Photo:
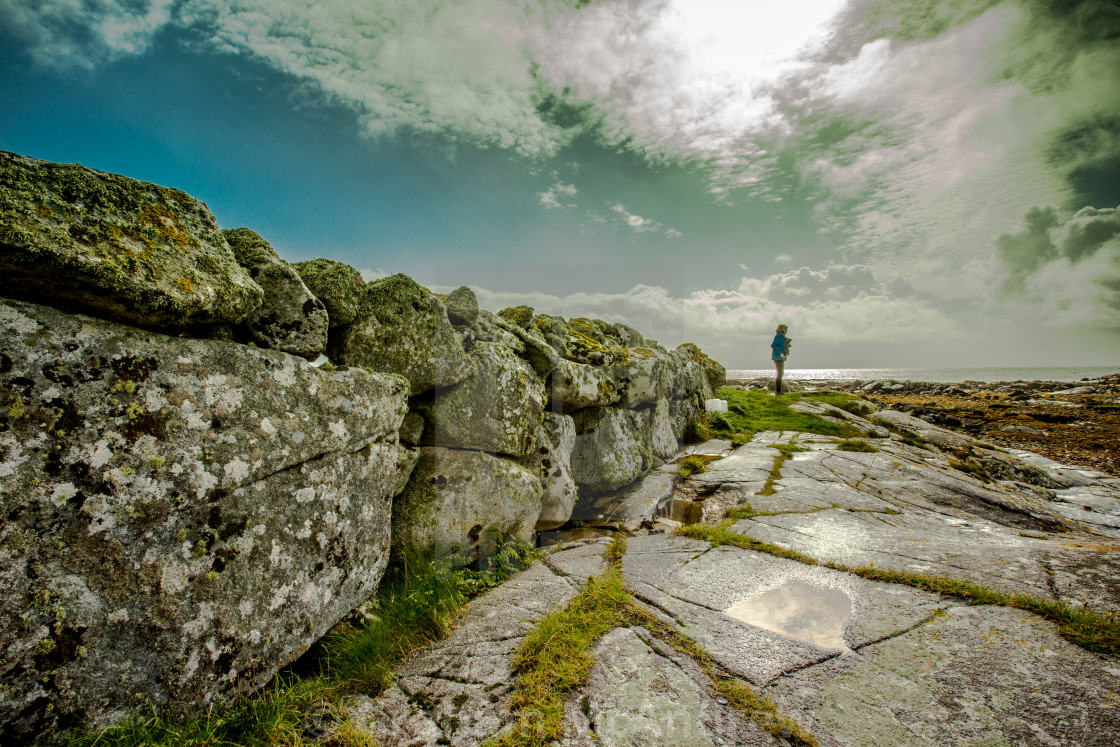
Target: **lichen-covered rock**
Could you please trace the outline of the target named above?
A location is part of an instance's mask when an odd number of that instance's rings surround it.
[[[614,365],[612,373],[619,386],[622,406],[632,408],[644,404],[655,403],[669,394],[672,382],[672,370],[673,361],[669,354],[650,348],[627,348],[626,362]]]
[[[420,445],[426,425],[424,417],[417,412],[410,411],[404,418],[398,432],[400,442],[412,445]]]
[[[473,325],[479,316],[479,308],[477,298],[473,290],[466,286],[460,286],[443,298],[449,321],[455,325]]]
[[[207,206],[182,191],[70,164],[55,164],[0,151],[0,291],[4,296],[49,302],[101,317],[149,327],[174,328],[237,322],[261,304],[262,291],[235,259]]]
[[[520,328],[525,329],[531,324],[534,314],[534,308],[527,306],[522,305],[518,306],[505,308],[497,312],[497,316]]]
[[[562,317],[539,314],[533,317],[532,326],[541,333],[545,340],[557,353],[561,358],[566,358],[570,355],[569,344],[569,332],[566,321]]]
[[[564,412],[572,412],[588,406],[603,407],[617,405],[621,398],[619,389],[620,383],[613,374],[614,370],[574,362],[564,359],[559,359],[549,381],[552,402],[560,404]]]
[[[573,509],[578,496],[578,490],[570,469],[571,455],[575,445],[576,434],[574,420],[569,416],[546,411],[544,422],[544,435],[539,439],[543,450],[540,467],[544,493],[541,499],[541,508],[535,528],[538,532],[554,529],[564,524],[571,518]]]
[[[428,425],[425,435],[425,445],[472,449],[517,457],[524,456],[533,443],[544,410],[544,390],[529,364],[519,358],[508,348],[499,344],[480,342],[473,346],[470,355],[474,365],[474,373],[454,388],[437,392],[432,402],[423,404]]]
[[[657,404],[650,414],[650,441],[652,453],[657,457],[663,460],[669,460],[679,449],[679,439],[674,430],[669,399],[662,398],[658,400]]]
[[[444,306],[436,296],[404,274],[398,275],[368,283],[358,318],[332,335],[328,347],[328,355],[332,361],[350,366],[360,366],[374,371],[400,374],[408,379],[414,396],[434,388],[451,386],[463,380],[471,371],[470,363],[448,320]]]
[[[6,734],[42,736],[82,718],[88,727],[110,723],[133,711],[221,699],[240,687],[255,688],[373,592],[386,564],[391,500],[406,483],[415,455],[397,444],[397,430],[407,409],[407,383],[401,378],[356,370],[324,372],[290,355],[217,341],[165,336],[31,304],[0,302],[0,509],[0,606],[9,611],[0,621],[0,666],[7,689],[0,700],[0,727]]]
[[[509,533],[529,541],[541,507],[542,486],[538,476],[511,461],[480,452],[424,446],[407,487],[394,501],[392,541],[396,548],[458,548],[467,553],[475,552],[479,541],[489,529]]]
[[[627,349],[621,342],[616,331],[612,325],[597,319],[573,318],[566,323],[568,341],[566,358],[575,362],[608,366],[613,364],[624,365],[628,363],[629,358]]]
[[[294,263],[291,266],[297,271],[309,291],[325,305],[329,319],[329,327],[333,328],[352,323],[357,316],[365,292],[366,284],[361,275],[356,269],[343,263],[323,258]]]
[[[725,367],[702,352],[699,347],[691,343],[684,343],[675,350],[699,364],[707,379],[712,390],[725,385],[727,380]]]
[[[648,411],[622,410],[611,408],[586,408],[573,414],[577,432],[576,441],[571,458],[571,471],[580,489],[592,493],[615,489],[631,483],[652,466],[652,449],[650,435],[650,415]]]
[[[327,342],[328,316],[325,304],[311,293],[294,268],[279,257],[268,242],[255,232],[246,227],[222,231],[226,238],[239,264],[246,269],[264,293],[261,305],[245,317],[238,326],[246,338],[260,347],[279,350],[314,360],[325,350]]]
[[[672,399],[696,399],[702,404],[704,400],[714,398],[714,391],[702,362],[704,357],[694,345],[685,343],[671,352],[670,379],[669,393]]]

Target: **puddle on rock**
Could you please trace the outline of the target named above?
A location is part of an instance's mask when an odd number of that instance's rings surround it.
[[[658,506],[657,516],[671,519],[680,522],[684,525],[698,524],[703,519],[703,501],[697,501],[677,498],[673,498],[662,506]]]
[[[825,648],[836,649],[848,649],[842,637],[844,625],[852,615],[851,600],[845,592],[834,588],[813,584],[797,579],[787,579],[781,585],[753,596],[727,610],[726,614],[740,621]]]

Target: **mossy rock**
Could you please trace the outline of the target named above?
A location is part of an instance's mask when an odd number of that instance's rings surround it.
[[[470,363],[448,319],[444,305],[435,295],[406,275],[400,274],[368,283],[355,321],[334,331],[329,341],[327,353],[331,360],[345,365],[362,367],[374,371],[400,374],[408,379],[414,396],[438,387],[447,387],[459,383],[471,373]]]
[[[700,348],[691,342],[680,345],[677,349],[698,363],[703,370],[713,390],[725,385],[727,381],[726,370],[724,366],[702,352]]]
[[[332,328],[352,323],[356,317],[365,292],[366,284],[357,270],[343,263],[323,258],[317,258],[312,260],[294,263],[293,267],[298,273],[307,287],[326,307],[329,319],[329,326]]]
[[[207,206],[184,192],[71,164],[51,163],[0,151],[0,293],[10,297],[49,302],[106,319],[152,328],[180,328],[238,322],[262,304],[263,291],[238,263]]]
[[[510,307],[500,310],[497,315],[514,325],[523,329],[527,329],[532,322],[534,314],[533,308],[525,305]]]
[[[473,325],[479,316],[479,306],[475,293],[468,286],[460,286],[443,298],[449,320],[453,325]]]
[[[279,257],[268,242],[255,232],[247,228],[236,228],[223,232],[238,261],[263,290],[264,295],[261,305],[233,329],[235,339],[253,343],[259,347],[279,350],[313,360],[325,350],[327,342],[328,316],[325,305],[310,292],[295,269]]]

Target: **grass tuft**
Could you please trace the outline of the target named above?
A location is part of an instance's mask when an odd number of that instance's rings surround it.
[[[867,452],[871,453],[878,452],[878,449],[865,441],[854,439],[847,439],[840,441],[837,445],[837,450],[852,452]]]

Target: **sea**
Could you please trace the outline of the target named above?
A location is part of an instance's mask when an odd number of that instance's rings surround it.
[[[783,376],[787,380],[808,379],[812,380],[863,381],[882,379],[956,383],[968,380],[985,382],[1046,380],[1050,381],[1075,382],[1085,378],[1092,379],[1111,374],[1120,373],[1120,366],[1108,367],[1028,367],[952,368],[879,368],[786,369]],[[763,377],[772,378],[775,373],[773,367],[765,369],[727,369],[728,378],[749,379]]]

